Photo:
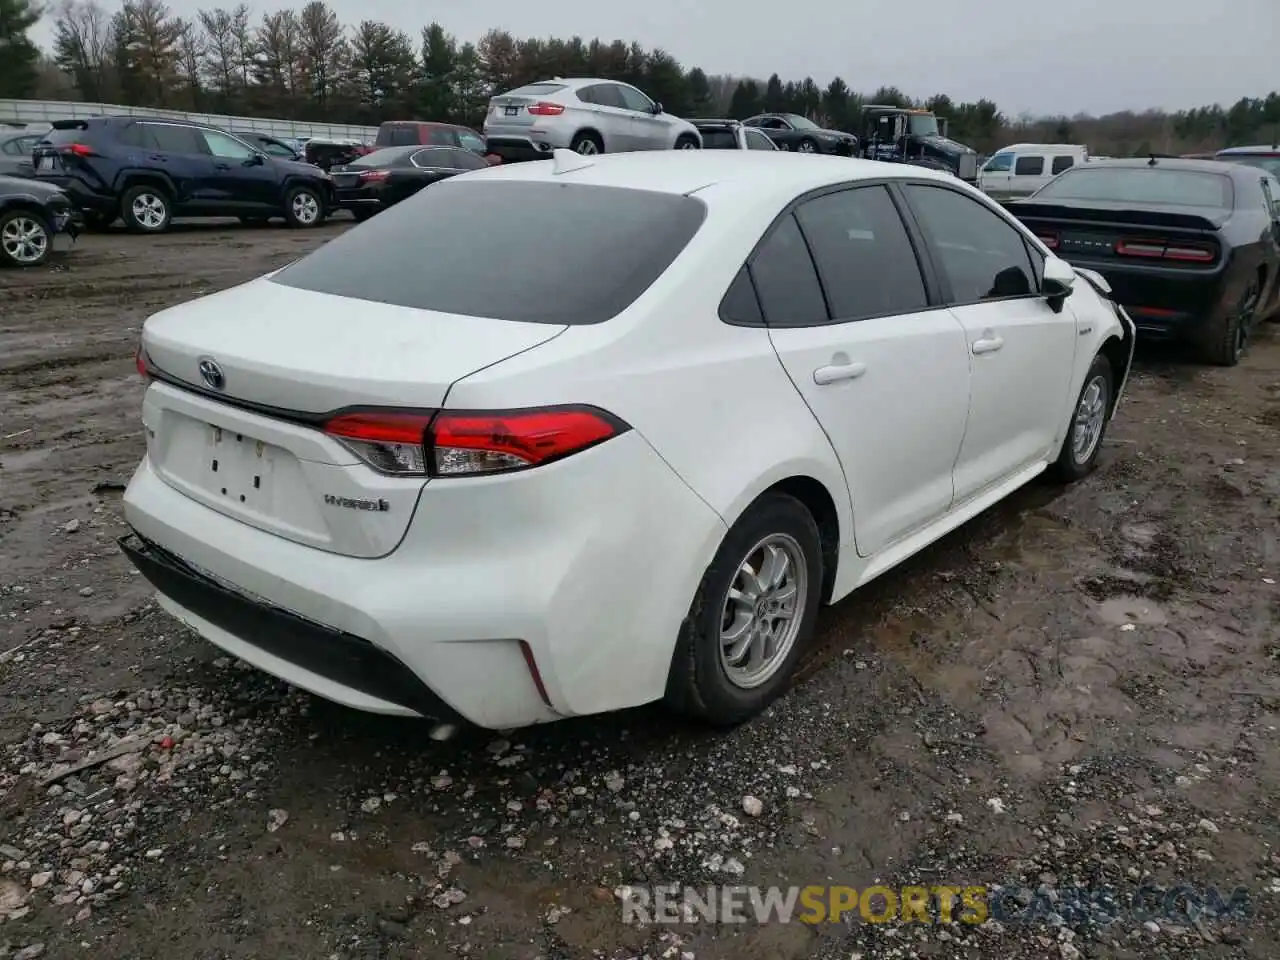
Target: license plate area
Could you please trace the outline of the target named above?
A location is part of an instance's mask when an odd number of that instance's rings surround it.
[[[274,475],[281,451],[271,445],[244,434],[213,425],[206,425],[208,436],[205,459],[204,486],[211,493],[234,504],[260,511],[268,504]]]
[[[35,158],[35,170],[50,170],[54,169],[56,160],[53,156],[47,155],[40,155]]]
[[[515,105],[504,106],[504,115],[511,117],[518,116],[520,112],[520,106]]]

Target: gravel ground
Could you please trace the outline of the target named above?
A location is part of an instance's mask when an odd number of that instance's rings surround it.
[[[219,654],[159,611],[117,547],[120,490],[143,450],[132,356],[140,324],[152,310],[251,278],[336,234],[345,224],[305,232],[209,225],[180,229],[161,239],[91,235],[45,270],[0,273],[0,958],[615,958],[1115,958],[1279,956],[1280,630],[1277,626],[1280,344],[1269,330],[1237,370],[1199,368],[1174,357],[1142,357],[1096,475],[1066,491],[1036,483],[828,612],[796,689],[764,717],[728,735],[687,728],[653,708],[499,736],[470,731],[445,744],[428,740],[425,724],[357,714],[300,693]],[[1009,916],[984,924],[624,924],[619,896],[652,884],[1003,885],[1007,903],[1027,905],[1034,923]],[[1075,906],[1080,889],[1112,888],[1121,900],[1141,887],[1247,888],[1252,917],[1220,917],[1194,907],[1153,919]]]

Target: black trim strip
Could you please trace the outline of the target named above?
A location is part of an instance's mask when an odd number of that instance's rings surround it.
[[[164,596],[242,641],[308,671],[355,690],[407,708],[428,717],[455,722],[466,722],[396,657],[367,640],[319,624],[234,591],[199,572],[173,554],[133,532],[119,539],[120,548],[144,577]]]

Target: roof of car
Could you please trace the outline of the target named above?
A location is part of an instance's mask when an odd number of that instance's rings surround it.
[[[1086,170],[1102,168],[1149,168],[1192,171],[1233,175],[1237,174],[1236,165],[1212,159],[1193,159],[1159,156],[1152,164],[1152,158],[1124,158],[1106,159],[1094,158],[1087,164],[1071,168],[1075,170]]]
[[[721,118],[693,118],[688,121],[696,126],[741,126],[741,121],[733,119]]]
[[[714,185],[759,194],[765,192],[795,195],[830,185],[868,178],[923,178],[958,183],[954,175],[917,166],[822,155],[800,155],[779,151],[670,150],[597,155],[564,172],[559,172],[556,160],[501,165],[467,174],[466,179],[536,180],[611,186],[668,193],[690,194]]]

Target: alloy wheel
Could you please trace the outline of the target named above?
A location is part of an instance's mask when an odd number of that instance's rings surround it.
[[[808,569],[804,554],[798,542],[787,534],[772,534],[759,541],[741,561],[723,600],[720,639],[721,664],[730,682],[741,689],[752,689],[766,683],[786,661],[795,643],[802,624],[804,599],[808,589]]]
[[[39,262],[45,255],[49,245],[49,235],[45,226],[34,217],[18,216],[7,221],[0,235],[0,246],[14,262],[22,264],[33,264]]]
[[[1073,420],[1071,439],[1072,447],[1072,457],[1077,464],[1086,464],[1094,452],[1104,429],[1108,396],[1108,389],[1105,377],[1098,375],[1089,381],[1082,393]]]

